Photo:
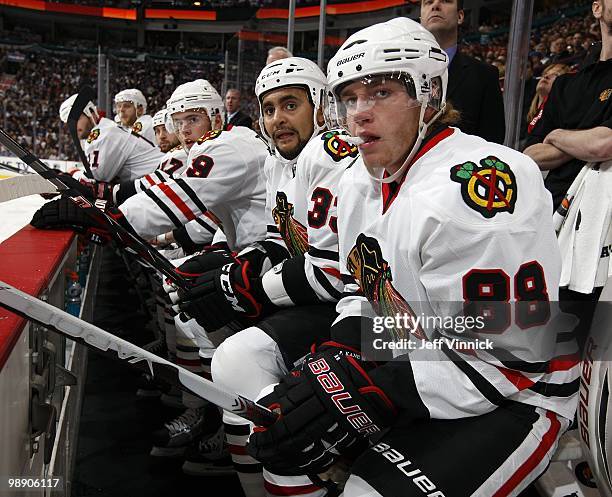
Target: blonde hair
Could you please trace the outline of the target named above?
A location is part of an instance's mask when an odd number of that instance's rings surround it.
[[[529,107],[527,115],[527,123],[531,122],[538,112],[544,100],[543,96],[542,96],[536,92]],[[544,69],[542,73],[542,77],[555,69],[557,69],[559,75],[568,73],[570,71],[570,67],[565,64],[551,64]]]
[[[449,126],[457,125],[460,121],[461,115],[460,111],[454,108],[451,102],[447,101],[444,110],[442,114],[436,121],[437,123]]]

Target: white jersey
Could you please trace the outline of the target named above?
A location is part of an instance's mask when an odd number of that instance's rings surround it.
[[[348,169],[340,182],[338,220],[341,271],[349,283],[345,288],[347,295],[338,303],[339,316],[334,326],[342,330],[343,320],[353,317],[412,315],[419,326],[394,324],[380,331],[397,343],[413,334],[436,346],[392,351],[396,358],[371,372],[400,406],[427,413],[432,418],[456,418],[485,414],[508,400],[544,407],[570,419],[575,415],[579,371],[575,343],[557,338],[558,329],[547,329],[539,324],[550,322],[552,302],[557,301],[560,270],[560,255],[551,220],[552,204],[537,165],[524,154],[451,128],[442,128],[425,142],[402,182],[384,185],[371,179],[361,159]],[[446,338],[469,339],[450,317],[462,315],[465,302],[502,301],[482,324],[486,327],[478,334],[480,350],[466,350]],[[531,305],[527,308],[514,305],[521,300]],[[380,350],[381,342],[373,342],[372,350]]]
[[[292,258],[284,263],[281,271],[272,268],[263,278],[263,289],[275,305],[294,305],[301,302],[336,301],[340,298],[343,287],[338,267],[338,243],[336,219],[338,182],[344,171],[358,156],[358,149],[339,140],[337,131],[327,131],[311,139],[301,152],[296,162],[289,164],[271,156],[266,160],[266,195],[267,239],[284,244]]]
[[[85,141],[84,150],[90,164],[94,178],[99,181],[109,182],[116,181],[129,181],[143,176],[155,170],[163,156],[157,147],[146,140],[119,127],[110,119],[102,118],[98,125],[94,127]]]
[[[157,169],[151,173],[137,179],[132,183],[116,185],[114,189],[114,197],[116,205],[120,205],[129,197],[150,188],[155,185],[166,182],[185,173],[188,166],[188,152],[180,145],[165,153]],[[175,232],[175,239],[186,246],[210,244],[218,227],[214,220],[205,214],[186,224],[179,234]]]
[[[233,127],[225,131],[217,130],[207,133],[191,148],[188,159],[189,167],[183,176],[156,185],[127,199],[120,208],[133,228],[143,237],[150,238],[185,224],[205,214],[217,221],[224,231],[231,249],[238,250],[265,237],[264,209],[265,205],[265,184],[263,167],[268,151],[264,142],[250,129],[243,127]]]
[[[153,121],[151,115],[146,114],[139,117],[134,123],[131,128],[131,131],[140,135],[150,142],[150,143],[155,144],[155,133],[153,127]]]
[[[135,192],[143,191],[155,185],[184,174],[188,167],[188,154],[180,144],[166,153],[162,158],[155,171],[140,178],[134,181],[134,186]]]

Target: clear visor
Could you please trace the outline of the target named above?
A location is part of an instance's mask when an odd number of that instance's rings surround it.
[[[374,112],[387,110],[411,109],[421,105],[417,99],[414,85],[411,75],[404,73],[367,75],[349,82],[337,88],[335,92],[328,92],[326,105],[327,119],[330,124],[335,123],[353,134],[358,124],[373,118]]]
[[[123,108],[127,108],[128,109],[133,107],[136,111],[137,108],[137,104],[129,100],[120,100],[122,101],[115,102],[114,109],[116,114],[119,114],[121,109]]]
[[[406,110],[421,106],[416,97],[415,87],[411,76],[405,73],[393,73],[380,75],[367,75],[359,79],[353,80],[339,87],[333,92],[327,92],[325,105],[326,113],[326,120],[328,125],[334,125],[344,128],[351,134],[355,133],[358,124],[373,118],[375,112],[389,110]]]
[[[209,122],[210,122],[207,115],[204,110],[194,110],[193,112],[179,118],[176,114],[171,116],[172,126],[175,132],[180,132],[186,129],[190,129],[196,127],[200,127]]]

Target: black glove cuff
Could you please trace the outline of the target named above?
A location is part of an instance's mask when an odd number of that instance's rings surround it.
[[[121,183],[115,195],[116,205],[120,205],[129,198],[137,193],[134,181],[126,182]]]
[[[330,336],[333,341],[347,345],[358,350],[361,350],[362,337],[362,330],[372,330],[373,326],[372,319],[367,317],[359,316],[349,316],[333,324],[330,331]]]
[[[193,254],[195,252],[200,248],[189,236],[187,230],[185,226],[178,227],[180,228],[175,228],[172,232],[175,240],[183,249],[187,255]]]

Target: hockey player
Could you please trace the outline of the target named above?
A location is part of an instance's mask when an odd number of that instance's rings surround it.
[[[165,108],[155,113],[152,120],[152,124],[156,142],[158,147],[163,153],[167,153],[171,150],[181,145],[176,133],[171,133],[166,129],[165,124],[167,112]],[[173,166],[169,164],[164,168],[161,169],[166,169]],[[183,166],[185,161],[181,161],[181,166]]]
[[[105,182],[126,181],[133,180],[153,171],[163,156],[154,144],[147,141],[118,127],[112,120],[100,116],[94,104],[89,102],[77,123],[77,132],[81,140],[85,140],[84,151],[88,159],[95,180]],[[60,105],[60,119],[66,124],[71,109],[77,96],[75,93]],[[81,179],[82,173],[72,174],[77,179]]]
[[[560,352],[555,349],[556,330],[542,330],[558,292],[560,257],[550,217],[551,201],[535,163],[525,155],[447,126],[453,115],[451,106],[446,107],[447,57],[430,33],[410,19],[399,18],[358,31],[347,39],[328,64],[328,83],[336,116],[359,145],[360,158],[341,178],[338,197],[338,230],[341,273],[347,282],[331,332],[333,337],[259,401],[282,415],[272,427],[257,429],[250,437],[248,453],[262,462],[266,468],[284,474],[318,474],[329,468],[340,455],[355,457],[343,496],[486,496],[517,495],[545,469],[576,408],[578,361],[570,356],[554,357],[577,349],[569,342],[560,343]],[[362,333],[384,322],[392,321],[383,337],[401,335],[416,347],[396,351],[386,362],[376,363],[361,358]],[[484,300],[498,305],[480,315],[487,334],[462,336],[456,320],[449,329],[422,319],[455,317],[447,312]],[[450,336],[467,343],[470,336],[508,341],[505,348],[466,350],[450,341]],[[537,340],[550,337],[554,346],[535,354]],[[394,323],[405,315],[409,324],[403,329]],[[368,437],[376,445],[366,450]]]
[[[143,137],[151,143],[155,143],[155,134],[153,128],[152,116],[146,114],[147,108],[147,104],[146,99],[140,90],[132,88],[123,90],[117,93],[114,98],[116,114],[119,118],[120,126],[128,131],[136,133]]]
[[[181,226],[207,213],[214,216],[227,238],[227,243],[232,250],[239,250],[265,235],[265,227],[262,221],[265,204],[265,185],[263,175],[263,164],[267,155],[267,146],[252,130],[238,127],[223,131],[221,127],[221,117],[222,101],[215,89],[205,80],[196,80],[177,87],[167,104],[168,112],[171,117],[167,122],[176,130],[182,142],[189,147],[188,168],[183,176],[154,185],[145,191],[125,193],[126,200],[117,199],[120,206],[114,213],[119,221],[145,239],[150,239],[173,228]],[[39,211],[33,220],[39,227],[79,226],[89,228],[93,222],[67,199],[46,203]]]
[[[223,130],[221,117],[222,101],[216,90],[206,80],[196,80],[179,86],[167,103],[168,118],[165,124],[175,130],[184,147],[189,149],[188,168],[184,175],[155,185],[139,193],[132,191],[112,214],[126,226],[145,238],[150,239],[173,228],[179,228],[205,214],[211,213],[222,228],[230,249],[237,251],[264,237],[266,232],[264,220],[265,190],[263,167],[268,150],[264,141],[248,128],[238,127]],[[91,221],[69,201],[61,200],[45,204],[35,215],[32,224],[38,227],[91,226]],[[184,441],[191,442],[194,437],[188,431],[189,426],[202,426],[202,411],[195,412],[195,404],[189,415],[168,424],[169,429],[164,441],[161,436],[155,442],[160,449],[164,444],[168,448],[185,447]],[[188,352],[195,355],[193,362],[186,366],[198,367],[198,348],[188,345]]]
[[[232,266],[205,274],[198,278],[192,293],[183,295],[182,307],[208,330],[215,330],[234,318],[247,314],[258,323],[228,338],[220,345],[213,358],[213,379],[226,388],[254,398],[269,382],[278,381],[302,357],[307,354],[312,343],[326,336],[336,314],[335,305],[343,285],[339,278],[336,225],[336,206],[337,184],[344,171],[357,158],[357,149],[341,141],[335,131],[325,131],[321,103],[327,79],[314,62],[294,56],[274,62],[264,68],[257,79],[255,90],[260,104],[260,127],[273,152],[266,161],[267,195],[266,211],[268,230],[267,239],[240,253]],[[224,412],[227,440],[246,495],[250,497],[264,494],[264,486],[261,477],[261,466],[243,452],[250,427],[240,417]],[[294,481],[290,487],[273,475],[267,475],[267,486],[287,492],[303,491],[308,481]],[[245,312],[237,312],[231,304],[232,292]],[[230,285],[223,286],[222,281],[228,272]],[[286,260],[273,269],[265,270],[282,259]],[[189,261],[182,269],[188,272]]]

